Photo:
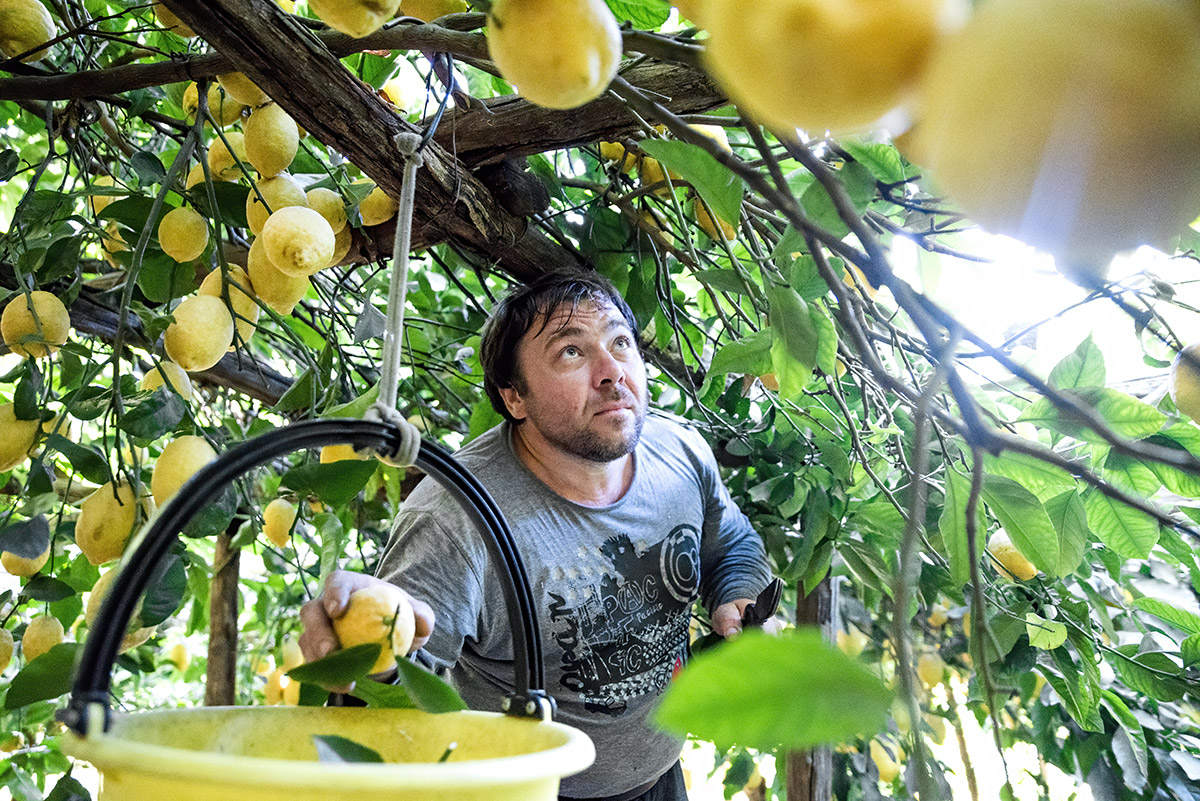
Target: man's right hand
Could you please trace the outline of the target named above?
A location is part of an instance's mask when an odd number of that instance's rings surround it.
[[[304,629],[299,642],[306,661],[311,662],[323,658],[339,648],[340,644],[332,626],[332,621],[342,616],[348,607],[350,595],[357,590],[376,584],[388,584],[382,580],[369,575],[349,571],[337,570],[328,576],[320,595],[302,606],[300,616]],[[428,640],[434,629],[435,615],[430,606],[401,590],[405,594],[413,609],[416,624],[414,637],[410,652],[422,647]],[[336,692],[348,692],[350,687],[340,688],[328,688]]]

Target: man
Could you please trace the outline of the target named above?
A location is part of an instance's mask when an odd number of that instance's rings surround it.
[[[681,739],[656,730],[650,719],[654,704],[686,659],[691,606],[699,598],[711,612],[716,633],[727,636],[740,630],[742,611],[771,579],[761,542],[722,485],[711,451],[696,433],[664,418],[647,416],[646,375],[629,307],[608,282],[592,273],[552,273],[501,301],[486,328],[480,345],[486,392],[507,422],[470,443],[455,457],[478,477],[505,513],[528,573],[539,616],[548,692],[557,701],[557,720],[589,733],[598,752],[594,767],[561,783],[563,797],[687,801],[679,760]],[[330,577],[323,595],[303,609],[305,655],[315,659],[337,646],[328,621],[342,614],[350,592],[380,578],[402,587],[416,600],[418,660],[446,671],[470,707],[497,711],[513,684],[511,631],[497,578],[483,543],[455,501],[433,481],[423,481],[406,502],[375,578],[340,571]]]

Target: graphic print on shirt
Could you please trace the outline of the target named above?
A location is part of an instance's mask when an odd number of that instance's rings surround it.
[[[554,640],[562,648],[562,687],[581,695],[587,711],[615,716],[624,713],[629,699],[663,691],[686,654],[690,606],[697,596],[700,576],[699,531],[686,523],[675,527],[666,538],[655,544],[635,543],[626,535],[615,536],[602,543],[598,555],[607,563],[593,582],[567,595],[550,591],[550,617]]]

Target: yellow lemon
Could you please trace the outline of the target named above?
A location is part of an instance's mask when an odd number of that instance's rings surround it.
[[[15,353],[28,358],[41,358],[56,352],[67,340],[71,325],[70,316],[64,304],[54,295],[41,289],[27,293],[19,292],[8,302],[0,316],[0,335],[7,346]]]
[[[13,403],[2,403],[0,407],[0,472],[9,470],[25,461],[34,445],[40,425],[40,420],[18,420],[15,415],[15,407]]]
[[[942,683],[946,666],[940,655],[933,653],[923,653],[918,658],[916,672],[921,682],[927,689],[931,689],[935,686]]]
[[[704,25],[711,32],[704,58],[710,72],[735,102],[759,120],[779,129],[844,130],[868,126],[901,102],[906,92],[914,87],[939,36],[943,0],[775,0],[771,2],[744,3],[737,0],[709,0],[703,7]]]
[[[309,276],[329,266],[336,242],[334,233],[326,220],[317,212],[306,207],[295,206],[283,208],[272,213],[264,225],[260,238],[266,255],[278,270],[294,277]]]
[[[215,180],[230,181],[236,180],[243,174],[238,162],[244,164],[248,161],[245,149],[244,136],[240,133],[235,131],[223,133],[224,139],[218,137],[210,146],[207,157],[210,172]]]
[[[247,156],[251,164],[265,177],[271,177],[285,170],[296,156],[299,143],[299,131],[295,122],[277,103],[268,103],[257,108],[251,113],[244,126],[244,140]]]
[[[345,648],[367,643],[379,643],[382,648],[379,658],[371,669],[372,674],[385,671],[395,666],[395,656],[404,657],[408,653],[415,635],[415,617],[411,606],[402,592],[396,588],[388,585],[374,585],[352,592],[345,613],[331,622],[341,646]]]
[[[400,0],[309,0],[309,7],[314,14],[332,28],[355,38],[361,38],[377,30],[395,16],[400,4]]]
[[[90,195],[87,200],[89,207],[94,215],[98,215],[109,205],[114,201],[120,199],[118,196],[108,195]],[[115,187],[115,179],[109,175],[99,175],[91,183],[91,187]]]
[[[227,288],[229,308],[234,319],[236,336],[229,349],[234,350],[237,343],[245,343],[253,336],[261,310],[256,301],[251,280],[242,268],[230,265],[228,272],[228,285],[224,282],[221,270],[214,270],[206,276],[198,290],[198,295],[209,295],[219,298],[224,303],[223,291]]]
[[[637,157],[628,151],[622,143],[601,141],[598,146],[600,157],[605,163],[616,163],[620,172],[629,173],[637,163]]]
[[[56,37],[57,33],[53,19],[45,7],[36,0],[0,0],[0,51],[8,58],[16,57]],[[24,57],[22,61],[27,62],[39,60],[46,55],[46,50],[42,49]]]
[[[189,262],[198,259],[208,245],[209,235],[207,220],[194,209],[187,207],[179,207],[169,212],[162,218],[158,230],[159,245],[165,253],[177,262]]]
[[[938,603],[932,607],[928,616],[927,621],[932,628],[939,628],[945,625],[949,620],[946,607],[942,604]]]
[[[1184,357],[1189,357],[1200,364],[1200,342],[1186,347],[1177,355],[1171,368],[1169,388],[1171,396],[1176,406],[1181,412],[1194,420],[1200,419],[1200,369],[1186,361]]]
[[[720,148],[728,153],[732,152],[728,139],[728,135],[724,126],[699,124],[691,126],[694,130],[709,139],[717,143]]]
[[[348,254],[353,242],[353,228],[347,225],[335,235],[335,245],[333,255],[331,256],[329,266],[334,266],[342,263]]]
[[[193,435],[186,435],[175,438],[165,445],[154,466],[151,481],[151,490],[156,504],[161,506],[171,499],[187,481],[202,468],[216,459],[216,451],[204,437]]]
[[[1008,534],[1003,529],[999,529],[988,539],[987,550],[998,563],[998,570],[1007,577],[1025,581],[1033,578],[1038,572],[1036,567],[1021,552],[1012,542]]]
[[[389,196],[383,190],[368,179],[360,179],[353,183],[357,185],[369,184],[374,188],[359,204],[359,213],[364,225],[376,225],[384,222],[395,216],[398,210],[398,203]]]
[[[105,483],[83,501],[75,529],[76,544],[93,565],[98,565],[119,558],[140,517],[147,517],[152,509],[152,502],[144,497],[139,505],[129,482],[121,481],[114,486],[113,482]]]
[[[836,636],[837,646],[841,650],[847,655],[853,657],[857,657],[861,655],[869,641],[869,637],[855,627],[850,627],[848,631],[838,631]]]
[[[911,154],[967,215],[991,232],[1012,236],[1054,255],[1063,271],[1093,280],[1102,278],[1114,254],[1141,245],[1164,247],[1200,212],[1200,101],[1200,15],[1194,3],[1157,0],[997,0],[982,4],[965,28],[937,51],[926,77]]]
[[[503,77],[532,103],[551,108],[573,108],[593,100],[605,91],[615,75],[621,58],[622,44],[620,28],[604,0],[494,0],[488,13],[488,44],[490,55]]]
[[[169,357],[188,372],[202,371],[213,367],[227,351],[232,342],[235,328],[233,318],[222,300],[208,295],[195,295],[184,300],[173,311],[174,322],[169,325],[164,336],[164,347]]]
[[[335,234],[340,233],[347,225],[347,219],[345,211],[345,204],[340,194],[327,188],[320,187],[308,190],[305,194],[307,205],[318,212],[329,224]]]
[[[247,195],[246,204],[247,221],[251,231],[258,237],[271,213],[280,209],[292,206],[304,206],[308,204],[305,192],[292,176],[285,172],[281,172],[272,177],[260,180],[256,184],[257,192],[253,190]]]
[[[183,38],[192,38],[197,35],[194,30],[181,21],[178,16],[161,2],[153,2],[153,13],[161,26],[171,32]]]
[[[880,780],[889,784],[896,780],[900,774],[901,767],[899,763],[878,740],[872,739],[869,745],[869,753],[878,770]],[[899,751],[896,756],[899,757]]]
[[[283,498],[276,498],[263,509],[263,534],[271,543],[280,548],[286,547],[290,543],[291,532],[297,516],[297,509],[292,503]]]
[[[32,661],[64,641],[65,633],[62,623],[56,618],[50,615],[44,615],[35,618],[28,624],[22,639],[22,651],[27,662]]]
[[[931,738],[935,744],[942,745],[946,739],[947,730],[946,719],[940,715],[929,713],[925,713],[924,718],[931,731]]]
[[[146,391],[153,391],[159,387],[166,385],[169,389],[182,397],[184,401],[190,403],[193,397],[193,388],[189,377],[184,369],[173,362],[164,360],[158,363],[145,373],[139,384],[139,389]]]
[[[283,699],[283,682],[288,681],[281,667],[270,672],[264,690],[264,695],[265,703],[269,705],[276,705],[281,703]]]
[[[671,186],[666,183],[667,173],[658,160],[645,156],[638,160],[638,171],[639,181],[642,187],[656,187],[651,191],[660,197],[669,198],[672,194]],[[677,180],[679,176],[671,173],[672,180]]]
[[[365,460],[367,457],[358,454],[352,445],[346,444],[340,445],[331,445],[322,447],[319,457],[319,461],[323,464],[346,460]]]
[[[218,125],[223,127],[241,118],[246,106],[223,92],[218,82],[213,81],[208,84],[206,95],[208,112]],[[189,121],[194,121],[199,108],[198,87],[195,82],[188,84],[183,97],[182,106]]]
[[[693,201],[693,209],[698,224],[710,238],[716,241],[733,241],[736,237],[736,228],[732,225],[709,211],[708,207],[698,195]]]
[[[173,645],[169,651],[166,659],[181,673],[185,672],[190,665],[191,661],[191,655],[185,643],[180,642]]]
[[[206,179],[203,166],[199,163],[191,167],[185,180],[185,188],[190,189],[199,184],[204,183]],[[214,180],[221,180],[214,175]]]
[[[0,563],[9,574],[20,577],[31,577],[37,574],[49,559],[50,549],[49,544],[43,553],[33,558],[26,558],[7,551],[0,553]]]
[[[261,239],[255,239],[252,243],[247,256],[247,270],[250,280],[259,299],[276,313],[283,315],[290,314],[295,305],[305,296],[312,284],[307,276],[291,276],[280,271],[272,264],[263,247]]]
[[[86,603],[84,615],[86,624],[91,627],[103,604],[104,599],[109,591],[118,574],[118,569],[111,569],[99,577],[91,589]],[[132,622],[123,637],[118,651],[123,652],[142,644],[153,635],[156,627],[136,627]],[[141,600],[135,608],[134,619],[141,613]]]
[[[269,100],[265,92],[261,89],[242,73],[238,72],[219,74],[217,80],[226,93],[238,102],[253,109]]]
[[[4,628],[0,628],[0,674],[4,671],[10,663],[14,650],[15,645],[13,636],[10,630]]]
[[[282,653],[282,659],[281,664],[284,671],[289,671],[305,663],[304,657],[298,642],[295,638],[289,636],[283,640],[281,651]]]
[[[430,22],[443,16],[455,13],[463,13],[469,10],[465,0],[401,0],[399,8],[399,15],[415,17],[425,22]]]

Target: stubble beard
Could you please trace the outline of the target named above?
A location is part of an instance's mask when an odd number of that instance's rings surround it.
[[[539,427],[542,437],[549,443],[566,452],[592,462],[605,463],[614,461],[630,454],[634,451],[640,438],[647,412],[646,403],[633,397],[635,406],[630,410],[634,416],[632,427],[621,432],[607,435],[588,426],[575,426]],[[618,395],[611,400],[623,400],[630,395]]]

